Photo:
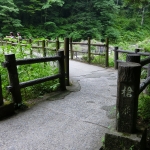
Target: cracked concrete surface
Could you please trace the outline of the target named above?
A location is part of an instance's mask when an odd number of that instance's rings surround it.
[[[113,125],[115,116],[115,108],[117,88],[117,71],[113,69],[109,68],[107,69],[70,60],[70,80],[71,86],[68,86],[66,92],[59,92],[53,95],[49,94],[46,99],[35,105],[26,111],[19,113],[4,120],[0,121],[0,150],[99,150],[102,145],[102,139],[105,134],[110,126]]]

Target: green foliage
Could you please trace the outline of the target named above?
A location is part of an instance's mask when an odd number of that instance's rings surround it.
[[[143,41],[141,41],[137,43],[139,47],[140,48],[144,49],[145,52],[150,52],[150,38],[147,38]]]
[[[103,66],[105,63],[105,56],[99,55],[98,55],[91,57],[92,61],[90,61],[94,64],[97,64]]]
[[[109,67],[114,67],[114,52],[113,54],[109,55]]]
[[[72,37],[74,41],[84,40],[88,37],[99,40],[103,38],[109,37],[110,43],[129,42],[136,42],[142,40],[149,35],[150,29],[149,25],[150,23],[149,15],[150,11],[150,0],[142,1],[134,1],[128,0],[124,1],[104,0],[92,0],[84,1],[78,0],[74,1],[66,0],[47,0],[43,1],[39,0],[26,1],[18,0],[7,0],[5,1],[0,1],[0,10],[1,8],[0,17],[0,36],[6,36],[11,30],[15,33],[19,31],[23,37],[28,38],[33,38],[42,37],[50,39],[58,37]]]
[[[149,110],[150,106],[150,96],[143,94],[142,93],[139,97],[138,104],[138,114],[141,118],[145,120],[149,120],[150,118],[150,108]]]

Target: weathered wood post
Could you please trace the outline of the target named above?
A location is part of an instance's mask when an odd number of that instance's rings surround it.
[[[56,41],[56,51],[58,51],[60,47],[59,38],[57,36]]]
[[[136,50],[135,48],[135,53],[137,53],[141,50],[137,48]]]
[[[5,103],[3,101],[2,88],[1,75],[0,76],[0,106],[1,106]]]
[[[58,51],[58,56],[60,56],[61,57],[59,61],[59,73],[61,74],[60,81],[60,89],[63,90],[61,91],[66,90],[65,81],[65,71],[64,66],[65,68],[64,63],[64,51]]]
[[[8,90],[11,92],[12,96],[12,98],[15,104],[17,104],[16,106],[23,101],[22,100],[20,89],[19,82],[19,81],[17,69],[16,62],[15,54],[9,54],[5,55],[5,61],[7,62],[3,63],[3,67],[6,67],[8,71],[10,86],[7,86]]]
[[[105,67],[109,67],[109,40],[110,39],[106,38],[106,46],[105,59]]]
[[[88,62],[90,65],[91,61],[91,41],[89,36],[88,38]]]
[[[114,68],[117,69],[118,69],[118,61],[117,63],[118,57],[118,47],[115,47],[114,52]]]
[[[45,40],[43,40],[42,43],[42,47],[43,57],[46,57],[46,53],[45,44]]]
[[[118,132],[134,133],[136,130],[136,123],[137,117],[138,103],[139,87],[140,83],[141,65],[138,63],[127,62],[125,63],[120,63],[118,70],[118,74],[117,95],[116,114],[116,128]]]
[[[126,62],[131,62],[140,63],[140,55],[138,54],[127,54],[126,58]]]
[[[71,60],[73,59],[73,47],[72,42],[72,38],[70,38],[70,48]]]
[[[32,58],[32,39],[29,39],[28,42],[30,46],[30,58]]]
[[[66,85],[69,86],[70,85],[69,82],[69,38],[65,38],[64,41],[64,45],[65,59],[65,65],[66,79]]]

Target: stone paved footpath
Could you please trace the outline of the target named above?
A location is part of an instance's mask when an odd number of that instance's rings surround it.
[[[102,140],[105,134],[113,123],[115,122],[115,109],[117,86],[117,71],[111,68],[107,69],[70,60],[70,81],[72,85],[67,87],[67,91],[48,94],[44,98],[37,101],[40,101],[30,108],[25,111],[22,111],[6,119],[0,121],[0,150],[99,150],[102,145]]]

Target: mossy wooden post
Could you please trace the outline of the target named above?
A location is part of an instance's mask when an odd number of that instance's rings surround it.
[[[117,69],[118,69],[118,61],[117,63],[118,57],[118,47],[115,47],[114,52],[114,68]]]
[[[5,57],[6,65],[4,62],[4,67],[6,67],[8,71],[10,86],[8,86],[8,90],[11,92],[13,101],[14,101],[14,103],[18,104],[22,102],[22,99],[20,90],[19,81],[17,69],[16,62],[15,54],[9,54],[5,55]]]
[[[1,106],[5,103],[3,101],[2,88],[1,75],[0,76],[0,106]]]
[[[73,47],[72,42],[72,38],[70,38],[70,48],[71,60],[73,59]]]
[[[42,43],[42,47],[43,57],[46,57],[46,53],[45,44],[45,40],[43,40]]]
[[[138,103],[139,87],[140,83],[141,65],[138,63],[127,62],[123,63],[120,63],[119,65],[118,72],[117,95],[116,114],[116,128],[118,132],[133,133],[135,133],[136,129],[137,113],[138,107]]]
[[[29,39],[28,44],[29,42],[30,48],[30,58],[32,58],[32,39]]]
[[[64,63],[64,51],[58,51],[58,56],[60,56],[59,63],[59,73],[61,74],[60,81],[60,88],[62,91],[66,90],[65,81],[65,71],[64,66],[65,68]]]
[[[89,36],[88,38],[88,62],[90,65],[91,61],[91,41]]]
[[[69,86],[69,38],[65,38],[64,41],[64,45],[65,59],[65,65],[66,79],[66,85]]]
[[[110,39],[106,38],[106,45],[104,46],[106,46],[105,59],[105,67],[109,67],[109,40]]]
[[[58,51],[60,47],[59,38],[57,36],[56,43],[56,51]]]

